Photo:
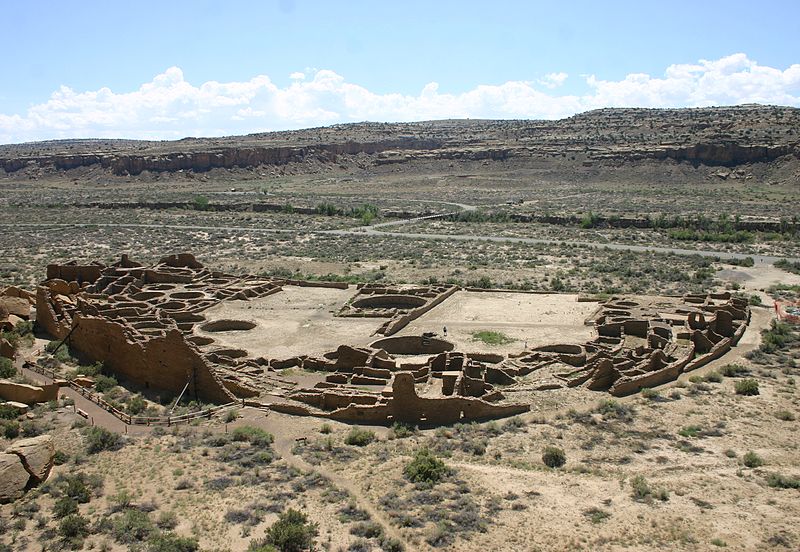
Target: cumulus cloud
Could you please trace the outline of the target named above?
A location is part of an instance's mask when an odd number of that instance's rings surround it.
[[[549,73],[543,78],[539,80],[539,83],[548,88],[555,88],[561,86],[565,82],[568,77],[568,74],[563,72],[556,73]]]
[[[450,94],[434,82],[426,84],[418,94],[375,93],[330,70],[309,69],[291,74],[288,86],[277,86],[267,75],[258,75],[247,81],[221,83],[212,80],[197,86],[186,81],[180,68],[173,66],[132,92],[115,92],[108,88],[80,92],[61,86],[46,102],[30,107],[26,113],[0,114],[0,143],[47,139],[90,137],[116,137],[157,139],[234,134],[307,127],[357,121],[408,121],[447,118],[559,118],[599,107],[666,107],[731,105],[751,102],[800,106],[800,63],[783,69],[760,65],[741,53],[717,59],[669,66],[661,77],[635,72],[618,81],[605,80],[594,75],[584,76],[584,92],[573,96],[554,92],[568,79],[567,73],[551,73],[536,81],[511,81],[496,85],[478,85],[464,93]]]

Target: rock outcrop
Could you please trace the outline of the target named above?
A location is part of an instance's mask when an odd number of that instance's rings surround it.
[[[5,453],[0,454],[0,503],[7,503],[22,497],[26,490],[46,480],[53,465],[55,450],[53,440],[50,435],[43,435],[17,441],[7,448]]]

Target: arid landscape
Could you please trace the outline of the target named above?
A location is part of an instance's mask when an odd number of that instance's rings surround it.
[[[64,140],[0,146],[0,358],[0,539],[0,550],[283,551],[520,550],[800,550],[800,393],[800,217],[800,108],[746,105],[718,108],[594,110],[561,120],[449,120],[414,123],[358,123],[292,131],[172,141]]]

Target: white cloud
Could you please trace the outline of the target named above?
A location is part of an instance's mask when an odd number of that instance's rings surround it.
[[[539,80],[539,83],[548,88],[555,88],[561,86],[565,82],[568,77],[568,74],[563,72],[559,72],[557,73],[549,73]]]
[[[356,121],[407,121],[446,118],[558,118],[599,107],[666,107],[728,105],[753,102],[800,106],[800,63],[782,69],[759,65],[742,53],[715,60],[701,60],[694,64],[679,64],[668,67],[661,78],[636,72],[614,82],[592,75],[583,77],[586,91],[579,95],[559,95],[553,91],[568,79],[567,73],[550,73],[537,82],[511,81],[497,85],[478,85],[463,93],[453,94],[442,91],[438,82],[427,83],[416,96],[396,93],[377,94],[330,70],[307,69],[290,75],[291,83],[284,87],[276,86],[267,75],[258,75],[247,81],[223,83],[212,81],[196,86],[186,81],[180,68],[173,66],[133,92],[115,92],[108,88],[79,92],[63,86],[54,92],[48,101],[31,107],[25,114],[0,114],[0,143],[46,139],[83,137],[172,138],[191,136],[249,133],[273,129],[298,128]]]

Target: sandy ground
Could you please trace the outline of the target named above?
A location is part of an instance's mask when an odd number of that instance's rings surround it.
[[[577,302],[577,295],[557,294],[540,294],[458,291],[443,303],[409,324],[398,335],[416,335],[431,331],[441,334],[447,326],[447,339],[456,344],[456,350],[468,351],[489,351],[501,353],[518,352],[524,347],[526,340],[529,347],[555,343],[583,343],[593,337],[593,328],[584,324],[584,319],[592,314],[597,308],[597,302]],[[516,341],[504,345],[491,346],[473,339],[472,333],[481,330],[500,331]]]
[[[215,339],[215,345],[245,349],[253,356],[264,356],[268,358],[286,358],[300,354],[318,355],[335,350],[340,344],[365,345],[375,339],[372,335],[384,319],[366,318],[338,318],[333,315],[356,293],[353,287],[344,290],[324,288],[285,286],[283,291],[263,298],[250,301],[227,301],[204,312],[208,320],[230,319],[254,321],[259,326],[249,331],[206,332],[196,328],[197,333]]]

